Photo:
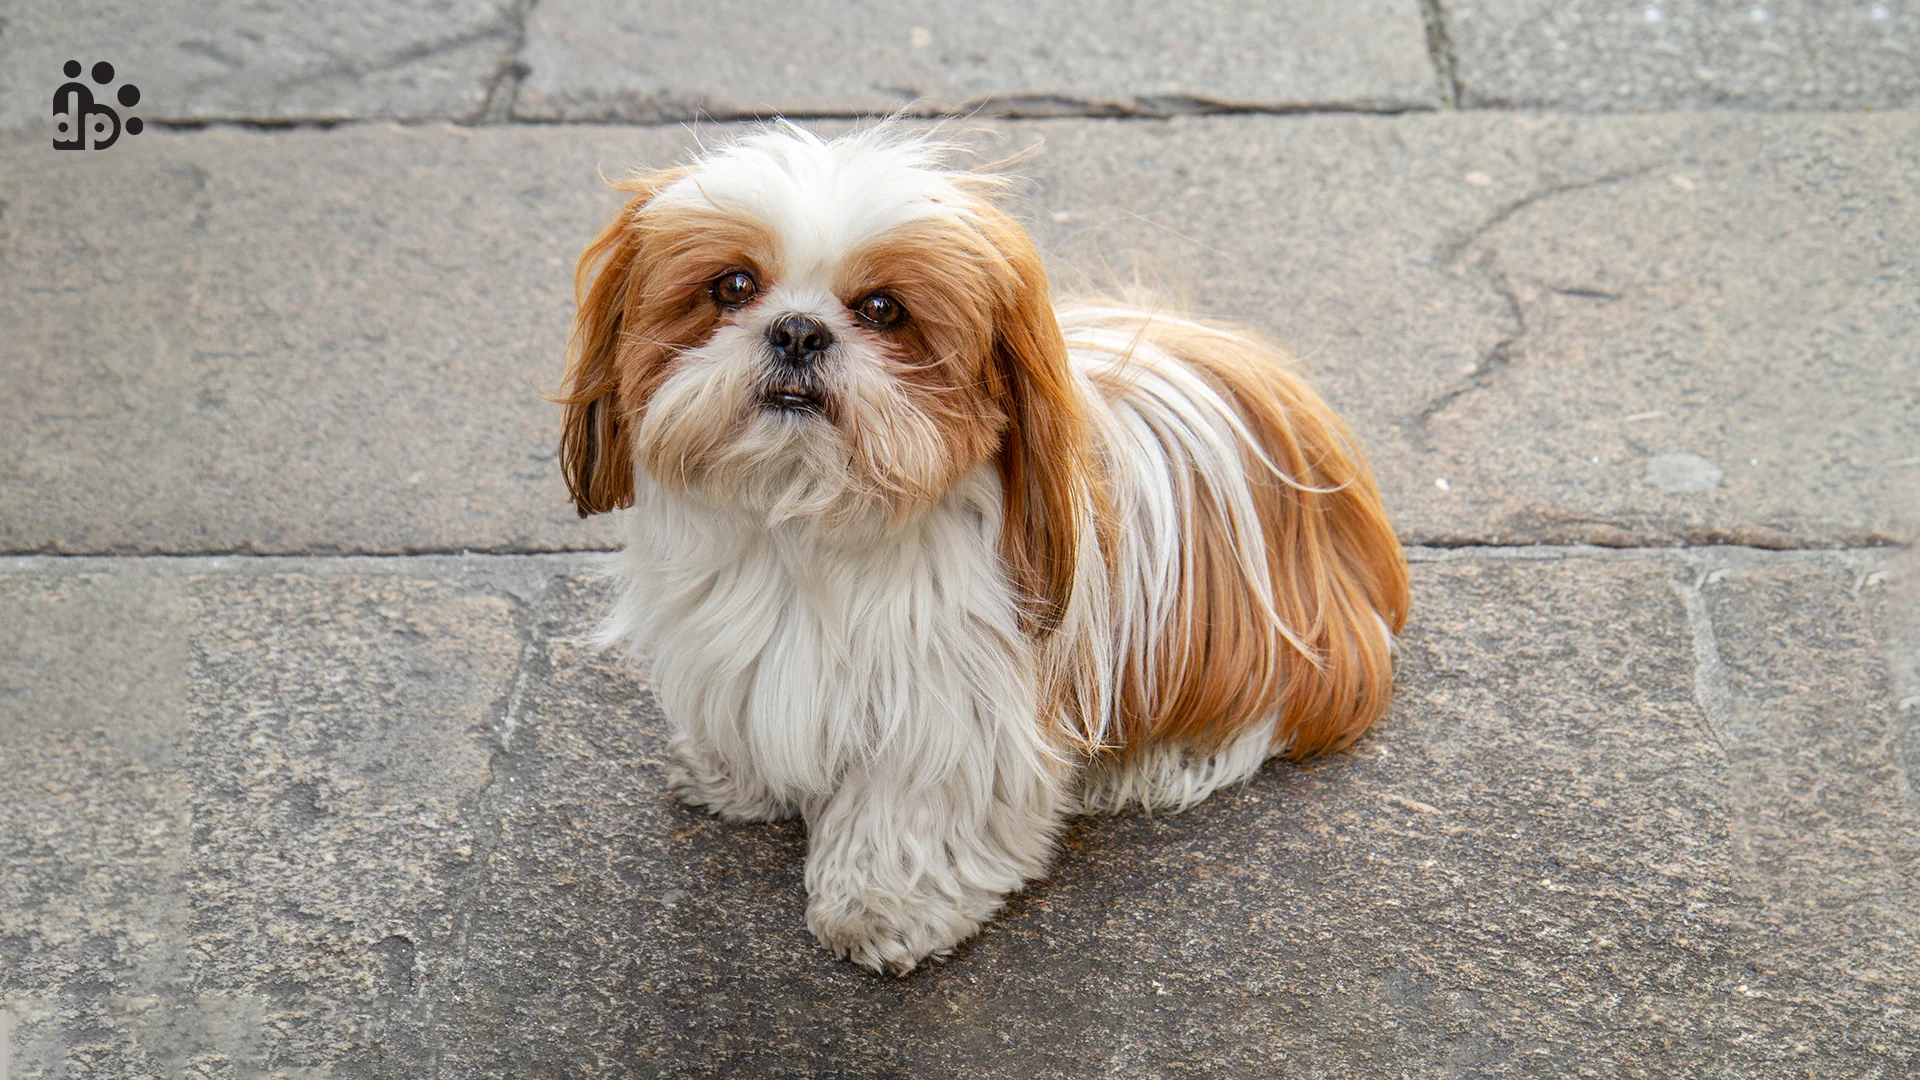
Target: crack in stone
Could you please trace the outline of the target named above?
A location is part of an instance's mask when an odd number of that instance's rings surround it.
[[[1391,116],[1435,111],[1431,104],[1367,99],[1343,102],[1253,103],[1191,95],[1149,95],[1120,99],[1083,98],[1048,94],[989,96],[967,99],[955,104],[937,104],[918,99],[910,89],[900,89],[901,104],[885,114],[914,118],[1072,119],[1097,118],[1149,120],[1201,115],[1212,116],[1254,115],[1271,116],[1338,115]],[[721,123],[782,118],[799,121],[872,121],[881,113],[874,110],[746,108],[682,95],[663,94],[606,101],[598,110],[583,106],[577,113],[553,119],[515,115],[511,122],[527,124],[623,123],[639,126],[679,125],[691,122]]]
[[[449,117],[432,117],[412,121],[394,118],[288,117],[276,118],[202,116],[190,118],[150,119],[146,121],[147,128],[183,132],[196,132],[222,127],[273,133],[310,129],[325,131],[363,123],[392,123],[404,126],[448,122]]]
[[[1920,773],[1920,549],[1907,548],[1862,581],[1862,585],[1875,584],[1887,589],[1879,629],[1889,670],[1889,689],[1893,705],[1891,735],[1894,745],[1893,759],[1899,770],[1900,785],[1911,810],[1920,814],[1920,785],[1915,782]]]
[[[1462,384],[1443,391],[1428,402],[1409,422],[1415,448],[1423,452],[1429,448],[1428,429],[1431,420],[1469,392],[1491,388],[1500,373],[1510,366],[1514,350],[1529,331],[1524,308],[1505,274],[1496,268],[1496,254],[1489,252],[1476,261],[1475,266],[1506,305],[1512,331],[1495,342],[1478,360]]]
[[[1767,741],[1760,733],[1742,728],[1726,662],[1719,645],[1706,590],[1726,575],[1759,562],[1747,551],[1736,549],[1693,552],[1685,561],[1694,572],[1691,580],[1672,578],[1669,584],[1683,605],[1692,639],[1694,698],[1701,714],[1701,723],[1721,754],[1725,768],[1728,831],[1737,860],[1745,863],[1744,879],[1750,886],[1755,879],[1757,862],[1753,844],[1754,801],[1750,793],[1756,776],[1750,752]],[[1735,748],[1745,751],[1739,760],[1731,753]]]
[[[1489,249],[1470,263],[1504,305],[1513,328],[1484,352],[1461,384],[1440,391],[1401,425],[1416,453],[1430,450],[1429,427],[1431,420],[1470,392],[1491,388],[1500,372],[1510,366],[1514,352],[1529,330],[1525,309],[1506,274],[1498,268],[1498,253]],[[1496,210],[1486,220],[1438,248],[1431,259],[1435,269],[1444,269],[1459,263],[1468,250],[1484,236],[1525,209],[1567,194],[1618,184],[1646,175],[1658,166],[1650,164],[1578,182],[1554,185],[1535,191]],[[1551,290],[1558,293],[1593,298],[1619,298],[1592,290]]]
[[[1362,99],[1344,102],[1253,103],[1195,95],[1141,95],[1122,100],[1106,100],[1059,95],[1023,95],[989,96],[965,100],[953,109],[932,111],[928,115],[985,115],[1009,118],[1106,117],[1166,118],[1195,115],[1296,115],[1305,113],[1391,115],[1432,111],[1430,106],[1405,102]]]
[[[1641,177],[1653,171],[1658,165],[1648,164],[1629,169],[1615,171],[1595,178],[1550,186],[1537,190],[1499,208],[1485,220],[1437,249],[1433,257],[1435,268],[1445,268],[1457,262],[1467,249],[1487,233],[1525,209],[1562,196],[1595,188],[1615,185]]]
[[[500,753],[511,756],[512,752],[511,739],[518,724],[530,667],[539,644],[532,635],[523,635],[524,641],[522,652],[516,664],[515,675],[508,693],[497,728]]]
[[[329,62],[273,80],[268,85],[276,91],[324,79],[340,77],[358,78],[391,70],[483,42],[504,37],[513,39],[525,29],[518,17],[516,8],[508,11],[505,19],[440,39],[411,43],[393,51],[362,59],[337,57]],[[212,80],[199,80],[188,87],[190,92],[206,85]],[[355,118],[375,121],[380,117]]]
[[[1695,699],[1701,711],[1703,726],[1725,760],[1732,762],[1723,733],[1732,724],[1733,698],[1724,662],[1717,643],[1711,613],[1705,602],[1703,590],[1717,568],[1699,567],[1691,584],[1675,579],[1669,583],[1683,604],[1692,638],[1694,655],[1693,678]]]
[[[373,562],[418,559],[551,559],[588,565],[617,548],[541,548],[508,546],[496,549],[478,548],[355,551],[333,548],[304,551],[266,552],[234,549],[162,551],[52,551],[46,550],[0,551],[0,559],[16,564],[133,560],[203,560],[213,562],[277,562],[303,560],[351,562]],[[1819,539],[1787,535],[1771,537],[1730,529],[1686,529],[1655,540],[1636,535],[1617,543],[1585,539],[1574,541],[1549,538],[1533,541],[1502,542],[1497,538],[1440,534],[1411,534],[1400,537],[1405,545],[1450,549],[1529,549],[1572,545],[1625,550],[1662,551],[1692,547],[1721,547],[1780,552],[1823,552],[1903,548],[1908,541],[1881,532],[1841,533]],[[1630,532],[1629,526],[1615,519],[1568,515],[1553,518],[1551,524],[1598,525]],[[0,562],[0,573],[9,568]]]
[[[526,686],[537,668],[549,666],[546,657],[547,636],[539,625],[541,605],[562,575],[549,573],[543,586],[526,597],[510,589],[496,588],[485,590],[515,607],[514,629],[521,646],[493,721],[488,725],[491,736],[486,779],[468,804],[472,822],[473,846],[471,864],[449,890],[450,955],[433,967],[438,978],[420,988],[427,1001],[429,1018],[436,1014],[442,995],[464,979],[469,958],[469,935],[474,913],[487,886],[491,858],[502,843],[502,784],[513,775],[516,759],[511,742],[524,702]],[[428,1076],[436,1075],[442,1050],[436,1032],[429,1028],[422,1039],[428,1054]]]
[[[532,69],[517,57],[517,47],[489,77],[485,107],[464,118],[456,115],[426,115],[414,117],[323,115],[268,117],[240,115],[179,116],[147,119],[150,128],[192,132],[220,126],[276,131],[304,128],[330,129],[366,124],[418,126],[451,122],[473,125],[510,124],[536,126],[615,123],[640,128],[753,121],[779,117],[799,121],[873,121],[878,114],[873,110],[827,109],[737,109],[677,98],[643,101],[627,111],[612,107],[603,113],[550,118],[518,114],[519,88]],[[954,107],[902,108],[897,115],[915,118],[1071,119],[1094,118],[1152,121],[1182,116],[1395,116],[1436,112],[1433,105],[1392,101],[1314,102],[1263,104],[1180,96],[1148,96],[1119,101],[1035,95],[1021,98],[972,99]],[[347,72],[326,69],[297,77],[284,85]]]
[[[1692,548],[1664,547],[1619,547],[1582,543],[1494,545],[1476,544],[1410,543],[1404,548],[1411,563],[1430,563],[1479,560],[1556,561],[1575,557],[1611,561],[1661,558],[1697,567],[1703,559],[1718,559],[1715,568],[1740,560],[1743,565],[1767,565],[1780,562],[1832,561],[1857,567],[1876,566],[1887,557],[1888,549],[1808,548],[1788,549],[1754,548],[1731,544],[1704,545]]]
[[[519,0],[514,7],[514,32],[512,40],[489,85],[486,99],[475,121],[491,124],[511,123],[513,119],[513,110],[522,82],[531,69],[521,58],[526,42],[528,21],[536,0]]]
[[[90,549],[67,549],[54,544],[0,550],[0,558],[236,558],[259,559],[336,558],[401,558],[424,557],[594,555],[618,550],[618,545],[567,547],[546,547],[510,543],[489,547],[438,545],[421,545],[350,547],[323,544],[307,548],[262,548],[254,545],[199,548],[112,546]]]
[[[1401,537],[1404,547],[1438,551],[1483,552],[1494,556],[1504,552],[1574,550],[1644,553],[1680,552],[1709,549],[1785,555],[1845,555],[1851,553],[1903,550],[1905,542],[1878,533],[1850,534],[1820,542],[1796,542],[1796,538],[1755,537],[1749,533],[1717,529],[1688,530],[1668,538],[1653,540],[1633,534],[1630,528],[1618,520],[1571,515],[1554,519],[1559,524],[1590,525],[1614,531],[1615,536],[1557,533],[1540,539],[1504,541],[1496,537],[1428,534]]]
[[[1588,287],[1543,285],[1548,291],[1560,296],[1571,298],[1610,302],[1622,299],[1624,294]]]
[[[1429,56],[1435,70],[1437,81],[1445,107],[1451,109],[1459,109],[1461,94],[1457,71],[1457,57],[1446,23],[1444,6],[1440,0],[1419,0]]]

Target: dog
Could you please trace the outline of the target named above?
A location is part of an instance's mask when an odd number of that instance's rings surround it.
[[[614,182],[630,199],[579,258],[559,457],[580,516],[624,509],[614,608],[599,637],[645,655],[671,728],[668,786],[680,800],[736,823],[803,817],[809,832],[807,926],[826,947],[864,967],[903,975],[973,935],[1013,892],[1046,873],[1062,823],[1074,813],[1183,809],[1254,774],[1270,756],[1304,757],[1350,744],[1389,704],[1394,644],[1410,606],[1405,559],[1356,442],[1275,347],[1230,326],[1113,304],[1055,305],[1037,248],[1005,209],[1006,175],[956,167],[954,148],[891,121],[830,140],[784,122],[760,128],[687,164]]]

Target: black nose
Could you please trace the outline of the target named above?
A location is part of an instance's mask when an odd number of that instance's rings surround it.
[[[822,321],[810,315],[793,314],[778,318],[767,330],[767,340],[789,362],[807,364],[833,344],[833,334]]]

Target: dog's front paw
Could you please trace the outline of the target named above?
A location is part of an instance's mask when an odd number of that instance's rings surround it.
[[[1000,906],[1003,898],[966,889],[967,896],[958,902],[939,894],[895,895],[826,892],[811,899],[807,914],[808,927],[816,937],[837,955],[869,969],[904,977],[924,960],[948,956],[958,943],[973,935]]]
[[[672,738],[668,745],[670,760],[667,769],[668,790],[677,798],[688,805],[703,808],[725,820],[735,822],[770,822],[788,819],[796,815],[797,808],[777,798],[762,785],[739,777],[715,754],[682,733]]]

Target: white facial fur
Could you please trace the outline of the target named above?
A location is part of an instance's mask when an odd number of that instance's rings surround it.
[[[881,126],[828,142],[793,125],[783,124],[743,139],[701,160],[699,167],[656,196],[655,207],[707,209],[746,216],[767,226],[781,242],[776,277],[801,289],[817,289],[830,296],[832,275],[849,254],[878,237],[924,217],[963,214],[971,202],[956,186],[952,172],[943,164],[943,147]]]
[[[973,204],[941,161],[942,147],[880,128],[828,142],[788,124],[746,138],[710,156],[655,197],[648,212],[704,211],[746,219],[768,230],[775,242],[772,264],[762,269],[761,292],[699,346],[679,353],[674,370],[651,401],[636,436],[642,446],[664,446],[683,459],[698,456],[707,465],[705,489],[727,488],[736,504],[754,508],[769,524],[794,517],[819,517],[841,523],[902,496],[928,501],[954,475],[938,430],[909,400],[874,329],[862,323],[835,291],[836,279],[851,255],[907,225],[932,218],[965,218]],[[835,343],[814,363],[810,377],[829,399],[825,415],[785,413],[761,407],[765,387],[788,380],[765,340],[769,326],[789,315],[810,315],[826,325]]]

